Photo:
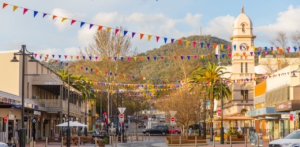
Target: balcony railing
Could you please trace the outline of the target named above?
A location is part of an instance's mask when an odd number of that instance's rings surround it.
[[[61,108],[64,110],[62,111],[67,111],[68,107],[68,102],[64,100],[58,99],[33,99],[35,102],[39,104],[44,106],[46,108]],[[84,106],[81,107],[74,104],[70,103],[70,113],[77,114],[81,114],[82,110],[84,113]]]

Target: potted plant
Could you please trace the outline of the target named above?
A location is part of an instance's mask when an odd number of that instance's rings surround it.
[[[105,144],[108,144],[108,138],[104,138],[104,139],[99,141],[98,143],[99,147],[105,147]]]

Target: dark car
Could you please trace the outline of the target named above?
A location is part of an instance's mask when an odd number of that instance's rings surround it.
[[[166,136],[164,135],[169,134],[169,130],[167,125],[156,125],[158,126],[153,126],[152,128],[144,130],[143,133],[146,134],[152,134],[161,135]]]
[[[189,128],[192,128],[192,130],[198,130],[200,126],[199,124],[192,124],[194,125],[189,125]]]
[[[152,115],[152,118],[156,119],[156,116],[154,115]]]

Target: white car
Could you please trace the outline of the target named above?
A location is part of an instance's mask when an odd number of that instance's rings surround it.
[[[287,147],[300,146],[300,130],[295,130],[297,131],[294,131],[288,135],[283,139],[280,139],[272,141],[269,143],[269,147]]]

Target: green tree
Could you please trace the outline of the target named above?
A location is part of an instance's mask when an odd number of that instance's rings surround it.
[[[227,69],[224,67],[220,67],[214,64],[211,64],[209,61],[207,67],[202,67],[192,72],[192,75],[193,77],[189,79],[192,81],[198,82],[196,81],[207,83],[208,85],[209,86],[205,86],[205,90],[208,95],[210,98],[210,118],[214,118],[213,117],[214,99],[220,100],[221,88],[222,85],[222,92],[223,98],[230,98],[231,94],[230,90],[222,81],[222,84],[218,84],[218,86],[215,85],[216,81],[218,81],[219,82],[224,75],[229,73],[231,72],[225,72],[223,71]],[[224,78],[221,80],[228,80],[228,78]],[[214,91],[216,96],[217,97],[212,96],[214,95]]]

